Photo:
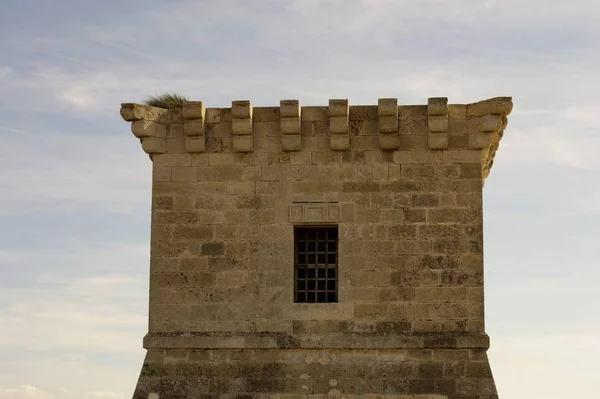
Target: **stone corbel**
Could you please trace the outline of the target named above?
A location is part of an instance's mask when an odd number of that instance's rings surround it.
[[[202,101],[190,101],[183,104],[182,111],[184,122],[183,126],[185,138],[185,151],[192,153],[199,153],[204,152],[206,147],[205,134],[206,111]]]
[[[380,98],[378,101],[378,118],[379,140],[380,148],[383,150],[395,150],[399,148],[399,141],[398,102],[397,98]]]
[[[347,99],[329,99],[329,108],[328,108],[330,135],[330,149],[334,151],[345,151],[350,149],[349,124],[349,105]]]
[[[253,122],[252,118],[253,112],[253,108],[249,100],[242,100],[240,101],[232,101],[232,135],[233,133],[232,143],[233,151],[245,153],[253,151],[253,143],[252,126]]]
[[[466,109],[468,142],[468,149],[482,150],[482,171],[484,180],[488,176],[497,150],[505,128],[507,124],[507,117],[512,110],[513,105],[511,97],[498,97],[467,105]]]
[[[288,152],[301,151],[301,108],[298,100],[280,100],[280,128],[283,151]]]
[[[167,130],[166,119],[168,111],[165,109],[137,104],[125,103],[121,105],[120,114],[125,121],[131,122],[132,133],[141,140],[142,148],[147,154],[164,153],[167,151]]]
[[[448,118],[448,98],[436,97],[438,98],[429,98],[427,110],[428,116],[428,147],[431,149],[448,149],[448,129],[449,125]]]

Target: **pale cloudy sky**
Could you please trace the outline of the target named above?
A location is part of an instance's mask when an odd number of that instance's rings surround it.
[[[149,94],[175,90],[214,107],[230,105],[232,99],[250,99],[257,105],[277,105],[280,99],[297,98],[305,105],[326,105],[329,98],[348,98],[351,104],[376,104],[378,97],[398,97],[401,104],[425,104],[429,96],[448,96],[451,103],[466,103],[496,96],[513,96],[515,106],[485,191],[486,311],[492,346],[489,353],[500,396],[504,399],[562,399],[568,397],[597,397],[600,388],[597,361],[600,356],[600,105],[599,1],[593,0],[230,0],[209,1],[153,0],[0,0],[0,399],[112,399],[131,397],[144,354],[141,340],[146,330],[151,163],[118,114],[120,102],[139,102]]]

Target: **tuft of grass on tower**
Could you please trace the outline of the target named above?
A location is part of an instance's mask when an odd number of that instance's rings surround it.
[[[169,109],[181,108],[184,103],[190,101],[185,97],[176,93],[165,93],[160,95],[152,96],[148,96],[144,103],[147,105],[160,108]]]

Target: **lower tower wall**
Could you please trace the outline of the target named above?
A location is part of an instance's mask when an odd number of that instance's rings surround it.
[[[178,399],[199,398],[249,398],[256,399],[279,398],[314,398],[449,399],[498,399],[486,352],[487,335],[463,334],[452,336],[436,334],[379,336],[372,334],[345,336],[334,334],[318,337],[296,337],[283,334],[261,334],[221,336],[213,334],[157,334],[145,337],[147,345],[177,347],[201,345],[207,348],[150,349],[147,353],[133,399],[160,398]],[[422,346],[417,348],[383,348],[383,344],[391,346]],[[243,346],[250,348],[208,348],[210,346]],[[330,343],[338,347],[328,348],[313,347]],[[313,348],[297,348],[305,344]]]

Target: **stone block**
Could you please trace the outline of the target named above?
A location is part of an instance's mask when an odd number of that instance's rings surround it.
[[[466,114],[467,118],[480,117],[486,115],[492,115],[497,114],[504,115],[508,115],[512,110],[513,105],[511,97],[497,97],[486,100],[466,105],[467,107]]]
[[[357,106],[349,106],[349,120],[352,122],[377,122],[378,116],[378,106],[374,105],[361,105]]]
[[[327,121],[329,117],[328,111],[328,107],[320,106],[303,106],[301,109],[301,121],[306,122]]]
[[[232,119],[232,131],[233,135],[251,135],[252,133],[252,119],[241,119],[236,118]]]
[[[220,119],[220,110],[217,108],[210,108],[206,109],[205,117],[207,125],[208,124],[217,124],[221,122]]]
[[[448,148],[448,135],[444,133],[429,133],[428,136],[428,147],[433,150],[437,150],[446,149]]]
[[[227,183],[227,194],[240,195],[245,195],[254,194],[255,188],[255,182],[240,182],[236,183]]]
[[[155,164],[154,163],[153,168],[152,177],[153,181],[160,182],[166,182],[171,181],[171,169],[173,169],[169,166],[162,166]]]
[[[430,115],[428,121],[428,126],[429,132],[434,133],[443,133],[448,131],[448,117],[446,116]]]
[[[174,231],[174,240],[195,240],[206,241],[211,240],[214,236],[214,231],[213,227],[197,226],[177,226]]]
[[[338,135],[334,135],[330,136],[330,149],[334,151],[345,151],[350,149],[350,138],[348,135],[336,134]]]
[[[288,152],[294,152],[301,151],[302,140],[300,135],[287,135],[281,137],[282,150]],[[310,153],[304,153],[307,154],[310,156]]]
[[[448,115],[448,99],[443,97],[428,98],[427,112],[429,116],[436,115],[444,116]]]
[[[392,116],[398,118],[398,98],[379,98],[378,101],[378,114],[380,121],[382,116]]]
[[[172,173],[171,180],[175,182],[196,182],[198,179],[198,168],[189,166],[173,166],[172,169]]]
[[[163,123],[167,122],[165,118],[168,111],[164,109],[145,105],[128,103],[122,103],[120,113],[124,120],[129,121],[143,120],[152,121],[159,121]]]
[[[481,179],[482,177],[482,167],[481,163],[477,162],[478,163],[465,164],[467,163],[460,164],[460,178],[466,179],[471,178],[477,178]]]
[[[191,160],[192,156],[189,154],[156,154],[153,158],[153,165],[170,166],[192,166]]]
[[[296,203],[290,205],[288,211],[289,221],[292,223],[315,223],[319,224],[326,223],[335,223],[341,221],[341,208],[339,204],[323,203],[312,203],[308,204],[304,203]]]
[[[251,152],[253,149],[253,137],[251,136],[234,136],[232,140],[233,151],[236,152]]]
[[[278,136],[282,134],[281,129],[281,124],[279,120],[278,121],[262,122],[253,121],[252,130],[252,134],[257,138],[261,137],[259,138]]]
[[[205,133],[205,124],[203,119],[191,119],[184,122],[183,126],[184,134],[189,137],[192,136],[203,136]]]
[[[468,142],[468,136],[466,135],[451,135],[450,133],[452,132],[452,128],[449,129],[451,129],[449,134],[448,141],[448,148],[451,149],[463,149],[467,148]]]
[[[502,127],[502,115],[486,115],[482,118],[481,129],[482,132],[489,132],[494,133],[499,131]]]
[[[347,115],[345,116],[334,116],[330,117],[329,126],[330,132],[332,135],[337,134],[348,134],[349,130],[349,124]]]
[[[183,114],[181,108],[175,108],[167,110],[166,115],[166,123],[169,124],[180,124],[184,122]]]
[[[170,124],[168,127],[168,138],[183,138],[184,136],[184,131],[183,124],[177,123],[175,124]]]
[[[194,153],[196,154],[190,154],[191,158],[191,165],[194,166],[207,166],[208,164],[208,154]]]
[[[182,137],[177,139],[166,139],[167,141],[167,152],[173,154],[181,154],[186,152],[185,147],[185,141]]]
[[[377,120],[373,121],[364,121],[360,121],[354,122],[351,121],[350,126],[350,133],[354,135],[366,136],[377,135],[379,132],[379,123]]]
[[[308,165],[312,163],[312,152],[299,151],[298,152],[294,152],[290,153],[290,164],[293,165]]]
[[[476,133],[468,135],[468,149],[484,149],[489,147],[491,143],[492,135],[491,133]]]
[[[347,99],[330,99],[329,104],[328,113],[329,117],[343,116],[347,118],[349,114],[349,105]]]
[[[169,130],[167,125],[159,123],[156,123],[155,128],[155,132],[154,136],[160,138],[166,138],[168,135],[168,130]]]
[[[206,110],[202,101],[185,101],[182,106],[182,114],[185,119],[204,119]]]
[[[142,148],[147,154],[163,153],[167,152],[167,140],[163,138],[148,137],[144,137],[141,139],[142,143]]]
[[[435,178],[435,165],[431,164],[407,164],[402,166],[401,173],[402,177],[410,179]]]
[[[482,162],[482,152],[478,149],[464,149],[462,150],[448,150],[443,152],[442,160],[446,163],[461,163]]]
[[[381,133],[397,133],[399,124],[398,125],[398,120],[397,116],[380,116],[379,119],[378,125],[380,134]]]
[[[280,114],[281,118],[287,117],[294,118],[300,118],[301,114],[301,109],[298,100],[280,100]]]
[[[279,107],[253,107],[252,116],[253,121],[258,122],[275,122],[279,121],[280,117],[280,111]]]
[[[225,165],[235,165],[236,153],[209,153],[208,156],[208,166]]]
[[[240,100],[236,101],[232,101],[231,114],[232,119],[252,119],[252,106],[250,100]]]
[[[203,136],[199,136],[195,137],[186,137],[185,140],[185,151],[189,153],[200,153],[205,152],[206,146],[205,137]]]
[[[138,104],[125,103],[121,104],[120,114],[122,118],[126,121],[130,122],[142,119],[144,118],[144,114],[142,106]]]
[[[466,105],[460,105],[457,104],[453,105],[448,105],[449,133],[453,135],[463,135],[467,133],[466,128]]]
[[[297,117],[282,117],[280,121],[280,131],[282,135],[300,135],[301,129],[300,119]]]
[[[156,128],[157,124],[153,121],[141,120],[137,120],[132,122],[131,126],[132,132],[135,136],[139,138],[146,137],[154,137],[156,134]]]

